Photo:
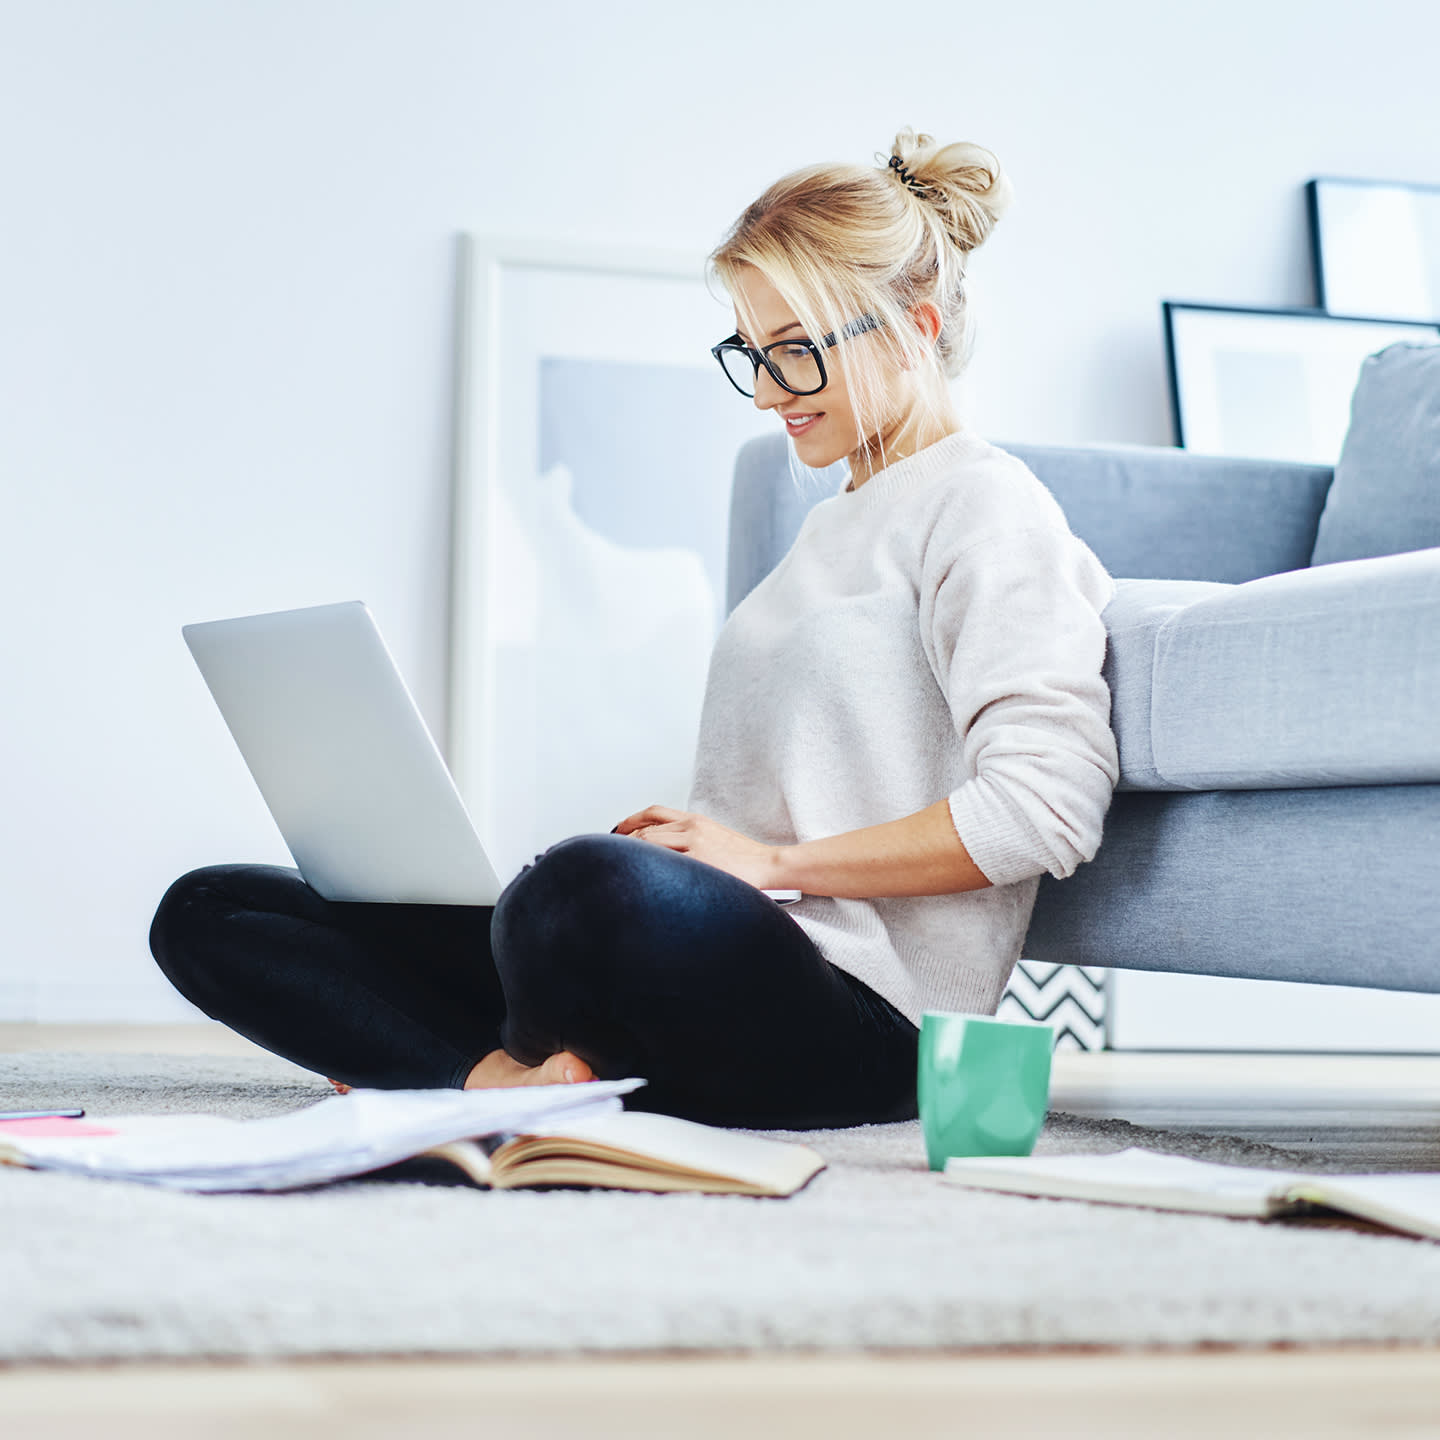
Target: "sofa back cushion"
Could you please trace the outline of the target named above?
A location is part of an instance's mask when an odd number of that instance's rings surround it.
[[[1118,444],[1062,446],[996,443],[1025,462],[1060,503],[1072,531],[1089,545],[1112,576],[1239,583],[1309,565],[1319,519],[1333,475],[1331,467],[1272,460],[1211,456],[1166,447]]]
[[[1440,345],[1398,342],[1366,358],[1352,399],[1351,421],[1318,528],[1311,564],[1318,565],[1440,546]]]

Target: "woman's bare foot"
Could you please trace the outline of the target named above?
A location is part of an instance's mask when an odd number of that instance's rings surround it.
[[[558,1052],[537,1067],[527,1067],[514,1060],[502,1049],[497,1049],[482,1059],[471,1071],[463,1088],[498,1088],[523,1085],[589,1082],[595,1078],[593,1072],[585,1062],[571,1052]],[[327,1077],[329,1083],[342,1095],[350,1093],[352,1086]]]
[[[473,1067],[465,1082],[464,1089],[508,1087],[523,1085],[577,1083],[591,1081],[596,1077],[588,1064],[570,1051],[557,1052],[538,1066],[528,1067],[515,1060],[503,1048],[491,1052]]]

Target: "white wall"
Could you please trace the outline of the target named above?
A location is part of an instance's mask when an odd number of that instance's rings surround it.
[[[1440,50],[1440,6],[1412,3],[1088,3],[858,5],[484,4],[468,0],[0,0],[0,677],[0,946],[0,1018],[100,1018],[183,1014],[147,958],[144,927],[168,879],[198,863],[286,857],[177,634],[187,620],[357,596],[370,600],[435,727],[443,722],[453,240],[465,226],[707,249],[744,204],[781,171],[821,158],[869,161],[902,123],[991,145],[1012,172],[1019,200],[975,265],[979,349],[970,389],[972,421],[996,440],[1169,442],[1159,299],[1301,304],[1312,301],[1301,184],[1319,173],[1440,180],[1433,59]]]

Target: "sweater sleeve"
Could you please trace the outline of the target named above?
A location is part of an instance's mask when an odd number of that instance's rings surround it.
[[[1107,634],[1100,614],[1114,593],[1114,582],[1090,549],[1063,526],[1051,524],[991,535],[934,556],[925,568],[920,598],[921,636],[961,740],[966,779],[947,798],[955,830],[978,868],[997,887],[1045,873],[1064,879],[1098,851],[1103,823],[1119,773],[1117,744],[1109,722],[1111,694],[1102,673]]]

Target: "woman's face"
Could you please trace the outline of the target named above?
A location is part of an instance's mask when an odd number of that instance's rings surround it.
[[[853,455],[861,446],[861,436],[834,348],[821,348],[827,382],[821,391],[800,397],[782,388],[762,365],[756,374],[754,404],[761,410],[775,410],[782,418],[804,464],[819,469]],[[794,313],[771,282],[752,265],[744,265],[737,283],[761,334],[747,335],[736,315],[737,331],[745,343],[757,349],[779,340],[803,338],[818,342],[818,337],[807,336]],[[898,375],[886,383],[884,431],[907,409]]]

